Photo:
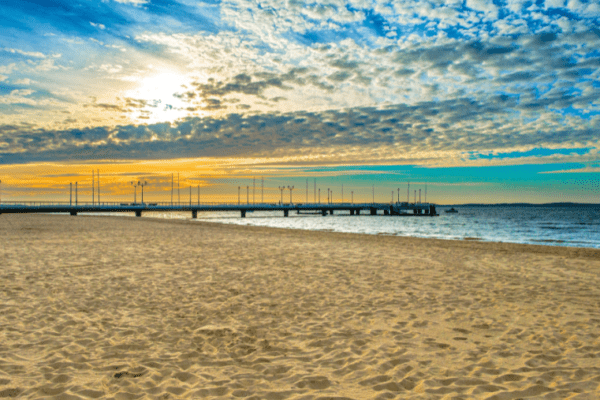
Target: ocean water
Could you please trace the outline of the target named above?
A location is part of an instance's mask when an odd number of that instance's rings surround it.
[[[230,224],[260,226],[296,229],[371,234],[379,234],[401,236],[458,240],[466,239],[493,242],[505,242],[577,247],[600,248],[600,207],[596,206],[461,206],[455,207],[459,212],[455,214],[444,213],[449,207],[438,206],[439,217],[426,217],[372,216],[368,215],[354,216],[342,212],[324,217],[320,215],[299,215],[291,211],[289,217],[284,218],[282,212],[261,212],[247,213],[247,218],[240,218],[239,212],[221,213],[198,213],[198,220]],[[191,213],[144,213],[149,217],[184,219],[191,219]]]

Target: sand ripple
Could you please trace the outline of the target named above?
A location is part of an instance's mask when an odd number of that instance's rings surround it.
[[[600,399],[600,251],[468,242],[456,242],[270,229],[156,220],[94,217],[0,215],[0,398],[67,399],[146,399],[209,398],[248,399],[503,399]]]

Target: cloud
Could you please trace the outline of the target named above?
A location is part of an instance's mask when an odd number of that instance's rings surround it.
[[[490,0],[466,0],[466,6],[470,8],[479,12],[483,12],[485,15],[485,19],[490,20],[496,19],[498,16],[498,9],[496,5]]]
[[[36,82],[28,78],[24,78],[22,79],[15,80],[15,84],[20,85],[25,85],[27,86],[32,84]]]
[[[145,149],[153,156],[175,157],[179,154],[260,154],[270,152],[313,152],[329,157],[400,157],[405,153],[431,153],[430,159],[440,160],[451,152],[454,160],[460,160],[461,152],[521,148],[539,144],[574,146],[595,140],[589,133],[598,128],[600,63],[597,52],[600,42],[593,2],[571,1],[536,2],[512,0],[502,3],[478,0],[438,2],[433,0],[392,2],[353,0],[329,0],[316,3],[299,2],[223,0],[219,2],[135,1],[84,3],[44,3],[33,9],[14,3],[0,5],[0,11],[11,18],[0,23],[17,41],[1,51],[7,59],[1,67],[0,124],[17,125],[19,121],[36,121],[35,129],[13,131],[14,137],[3,136],[5,157],[61,157],[85,148],[88,156],[97,158],[96,150],[112,157],[125,157],[128,151],[141,158]],[[153,89],[141,90],[154,77],[179,77],[168,82],[153,81]],[[153,123],[138,125],[143,120],[164,122],[169,118],[168,129]],[[71,136],[61,123],[80,130]],[[22,91],[33,81],[35,94]],[[86,134],[93,127],[105,133]],[[277,132],[289,128],[292,136]]]
[[[18,49],[8,48],[3,48],[2,50],[10,53],[22,55],[27,57],[36,58],[47,58],[45,57],[47,56],[40,52],[29,52]]]
[[[147,3],[149,1],[147,0],[113,0],[119,3],[126,4],[130,4],[136,6],[140,6]]]
[[[600,173],[600,167],[586,167],[582,168],[579,168],[563,170],[545,171],[539,173],[543,174],[554,174],[575,173]]]
[[[90,24],[91,26],[96,27],[102,30],[105,30],[106,28],[106,26],[102,24],[98,23],[90,22]]]
[[[15,69],[16,71],[17,67],[16,63],[13,63],[5,65],[0,65],[0,73],[5,74],[11,74]]]
[[[190,118],[174,124],[127,125],[123,126],[64,130],[33,129],[26,127],[0,126],[0,144],[4,150],[0,155],[0,163],[31,162],[45,160],[104,159],[164,159],[188,157],[288,157],[319,156],[323,160],[373,162],[389,161],[404,162],[419,160],[424,165],[451,163],[460,164],[493,162],[518,163],[519,157],[512,157],[508,160],[475,159],[464,154],[492,152],[529,155],[528,150],[544,147],[561,147],[562,154],[550,151],[545,153],[561,160],[568,158],[580,160],[595,157],[595,152],[567,151],[581,146],[600,147],[597,133],[600,126],[600,117],[587,124],[575,119],[566,127],[564,121],[548,119],[533,121],[514,118],[514,102],[506,101],[502,104],[491,98],[488,103],[466,98],[449,101],[423,102],[410,106],[365,107],[317,112],[265,113],[253,115],[229,114],[223,118]]]
[[[565,3],[565,0],[545,0],[544,5],[545,9],[552,8],[560,8],[564,7]]]
[[[568,0],[566,8],[573,13],[577,15],[584,15],[588,18],[596,18],[600,17],[600,5],[596,2],[592,1],[588,2],[583,2],[579,0]]]

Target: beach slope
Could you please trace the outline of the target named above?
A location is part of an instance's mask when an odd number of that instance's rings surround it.
[[[0,397],[76,399],[101,398],[128,399],[228,398],[253,399],[501,399],[542,398],[597,399],[600,395],[600,250],[406,238],[288,230],[142,218],[1,214],[0,220]]]

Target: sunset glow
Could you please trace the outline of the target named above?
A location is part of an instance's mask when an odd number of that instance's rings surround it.
[[[213,2],[112,0],[100,2],[5,2],[0,5],[0,49],[0,180],[3,200],[64,198],[64,187],[100,168],[107,196],[127,197],[131,179],[152,178],[156,183],[149,193],[159,198],[170,197],[169,176],[179,173],[187,186],[201,186],[216,199],[237,197],[237,190],[255,177],[264,176],[274,197],[280,184],[306,186],[306,180],[356,187],[359,193],[376,184],[384,200],[408,180],[429,185],[434,201],[455,203],[528,201],[533,202],[570,201],[597,202],[600,197],[600,32],[600,11],[595,1],[474,1],[441,3],[432,1],[369,2],[336,0],[310,4],[232,0]]]

